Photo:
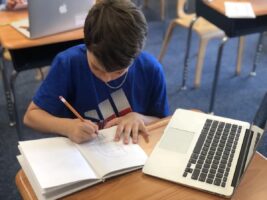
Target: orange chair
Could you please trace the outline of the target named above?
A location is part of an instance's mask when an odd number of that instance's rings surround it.
[[[194,23],[193,29],[199,36],[200,37],[200,41],[198,51],[198,55],[196,64],[195,69],[195,74],[194,87],[197,88],[200,86],[202,71],[205,54],[206,48],[208,43],[210,39],[217,38],[222,38],[225,36],[224,32],[203,18],[200,17],[195,24]],[[170,40],[170,38],[175,27],[178,25],[188,28],[189,28],[191,22],[195,16],[195,14],[189,14],[185,13],[184,8],[187,1],[185,0],[178,0],[177,7],[177,15],[178,17],[172,20],[171,21],[167,30],[158,59],[161,61],[166,51],[167,46]],[[243,46],[243,38],[240,40],[238,56],[239,55],[237,63],[236,72],[238,75],[240,72],[241,60],[242,56]]]

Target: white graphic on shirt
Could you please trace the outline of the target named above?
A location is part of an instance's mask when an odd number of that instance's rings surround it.
[[[132,111],[131,107],[127,98],[123,90],[121,89],[111,93],[111,97],[119,114],[119,116],[123,116]],[[116,115],[113,107],[109,99],[106,99],[98,104],[99,109],[105,121],[106,122],[116,117]],[[97,119],[97,120],[101,119],[96,110],[90,110],[85,112],[85,116],[89,118]]]
[[[91,110],[89,111],[88,111],[84,113],[85,117],[92,118],[93,119],[100,120],[100,119],[96,110]]]
[[[116,117],[116,115],[109,100],[110,99],[105,99],[107,100],[103,101],[98,105],[101,113],[103,117],[106,120],[107,119]]]
[[[125,94],[123,90],[121,89],[119,90],[118,90],[111,94],[111,96],[116,107],[118,111],[120,116],[122,116],[132,111],[131,108],[131,107]]]

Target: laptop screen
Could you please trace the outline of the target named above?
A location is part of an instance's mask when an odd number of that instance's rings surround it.
[[[266,128],[262,136],[261,135],[261,139],[260,139],[256,148],[256,150],[260,155],[264,157],[264,159],[267,159],[267,130]]]
[[[95,0],[59,0],[61,1],[55,0],[28,0],[29,23],[30,33],[30,38],[36,38],[53,34],[75,29],[83,27],[86,16],[92,6],[95,2]]]
[[[250,130],[248,130],[246,134],[249,134],[249,137],[247,137],[247,141],[244,142],[242,147],[244,152],[244,154],[243,155],[241,154],[239,158],[237,168],[240,167],[240,169],[235,172],[240,174],[236,176],[235,177],[233,181],[233,182],[239,183],[241,179],[249,165],[252,159],[256,152],[260,153],[262,156],[266,158],[267,152],[266,146],[267,132],[257,126],[253,125],[250,126]],[[244,146],[247,145],[247,147]]]

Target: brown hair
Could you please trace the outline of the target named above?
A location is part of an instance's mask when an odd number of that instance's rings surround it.
[[[86,18],[84,28],[84,40],[88,50],[94,55],[103,66],[107,72],[111,72],[127,68],[138,55],[142,49],[144,45],[147,34],[147,23],[142,12],[135,4],[128,0],[101,0],[92,7]]]

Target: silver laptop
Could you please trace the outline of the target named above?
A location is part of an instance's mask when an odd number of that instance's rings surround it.
[[[95,2],[95,0],[34,0],[28,0],[28,8],[29,18],[18,21],[11,23],[14,28],[29,38],[37,38],[49,35],[83,27],[85,19],[89,10]]]
[[[263,130],[246,122],[231,119],[182,109],[177,109],[172,117],[161,138],[153,150],[146,163],[143,169],[143,173],[184,185],[227,197],[231,197],[236,187],[240,181],[241,176],[246,168],[254,153],[256,145],[263,132]]]

